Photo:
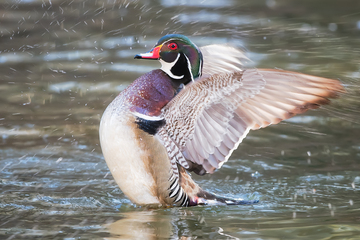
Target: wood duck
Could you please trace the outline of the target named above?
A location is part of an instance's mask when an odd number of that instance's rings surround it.
[[[100,141],[104,157],[115,180],[125,195],[134,203],[139,205],[190,206],[202,204],[246,204],[252,201],[227,199],[202,190],[192,179],[188,172],[193,172],[200,175],[213,172],[224,164],[250,131],[265,127],[311,109],[317,108],[322,104],[326,104],[344,90],[340,82],[335,80],[282,70],[266,69],[241,69],[246,58],[242,52],[229,46],[211,45],[199,48],[187,36],[172,34],[161,38],[150,52],[136,55],[135,59],[154,59],[160,61],[161,67],[138,78],[117,96],[106,109],[100,122]]]

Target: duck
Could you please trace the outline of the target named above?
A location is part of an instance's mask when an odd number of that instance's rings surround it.
[[[191,177],[192,172],[199,175],[212,174],[227,162],[232,153],[240,144],[250,131],[263,128],[328,103],[345,91],[341,81],[278,69],[245,68],[244,64],[248,59],[242,51],[230,46],[217,44],[198,47],[186,36],[178,34],[170,34],[162,37],[149,52],[137,54],[134,59],[159,60],[162,68],[153,70],[139,77],[117,96],[107,107],[102,116],[99,129],[100,143],[104,158],[114,179],[124,194],[137,206],[183,207],[201,205],[231,205],[255,203],[259,200],[229,199],[204,190]]]

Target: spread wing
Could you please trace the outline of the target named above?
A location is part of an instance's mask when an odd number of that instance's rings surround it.
[[[251,61],[245,56],[244,52],[240,51],[240,50],[230,46],[214,44],[213,45],[209,45],[201,47],[200,46],[200,50],[203,56],[203,65],[202,72],[203,76],[209,76],[215,74],[229,73],[233,72],[240,71],[245,62]]]
[[[206,78],[202,78],[195,82],[186,86],[176,97],[164,107],[163,112],[166,122],[162,130],[169,136],[171,143],[177,150],[177,163],[190,170],[201,169],[200,173],[211,172],[221,167],[223,163],[227,161],[231,154],[251,130],[262,128],[289,118],[295,115],[320,106],[329,102],[329,98],[333,98],[343,91],[340,81],[287,71],[266,69],[250,69],[242,71],[222,74],[216,74]]]

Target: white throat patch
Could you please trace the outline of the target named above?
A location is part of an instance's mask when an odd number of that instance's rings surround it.
[[[174,61],[169,63],[164,61],[161,59],[159,60],[162,66],[160,69],[170,76],[171,78],[176,79],[182,79],[184,76],[185,75],[179,76],[174,75],[171,71],[171,69],[176,63],[180,57],[180,53],[178,53],[177,57]]]

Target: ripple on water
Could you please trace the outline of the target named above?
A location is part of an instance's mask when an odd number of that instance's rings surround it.
[[[4,2],[0,8],[1,23],[0,70],[0,148],[0,239],[40,238],[45,239],[103,239],[111,236],[132,239],[183,239],[357,239],[360,234],[359,219],[359,124],[358,72],[359,66],[359,18],[354,12],[356,1],[346,5],[341,1],[254,1],[214,0],[106,1],[23,0]],[[160,66],[157,62],[132,60],[135,54],[150,50],[161,36],[168,33],[184,33],[200,46],[211,44],[227,44],[248,49],[252,66],[284,69],[340,79],[347,87],[348,93],[322,110],[315,110],[288,120],[282,124],[250,133],[224,167],[212,175],[200,177],[192,174],[200,186],[209,191],[232,198],[259,199],[259,204],[248,206],[204,206],[188,208],[152,209],[134,206],[121,191],[113,179],[101,154],[98,137],[99,119],[107,104],[132,81],[142,74]],[[108,223],[114,223],[113,228],[105,230],[99,228]],[[336,32],[332,24],[329,31],[329,23],[337,23]],[[328,112],[340,118],[326,117]]]

